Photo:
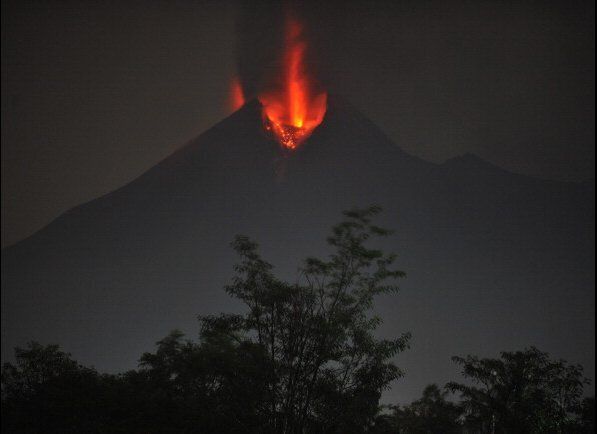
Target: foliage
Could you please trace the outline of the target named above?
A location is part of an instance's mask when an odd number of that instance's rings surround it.
[[[257,245],[246,237],[238,236],[232,245],[242,259],[236,267],[237,275],[227,290],[232,296],[241,300],[248,308],[247,315],[224,315],[202,318],[202,335],[213,339],[227,337],[238,344],[261,349],[267,369],[266,404],[258,409],[271,431],[288,433],[313,432],[351,432],[363,430],[375,415],[380,392],[403,373],[389,360],[407,347],[409,335],[405,334],[393,340],[376,339],[372,333],[380,323],[379,317],[367,315],[376,295],[398,290],[392,281],[405,274],[391,267],[396,257],[365,246],[371,236],[386,236],[389,232],[372,224],[370,219],[380,211],[377,207],[346,212],[346,219],[334,227],[328,242],[335,250],[327,260],[308,257],[301,269],[298,281],[290,285],[273,276],[271,265],[263,260],[257,252]]]
[[[462,412],[460,406],[447,400],[448,392],[439,388],[436,384],[431,384],[424,389],[422,397],[409,405],[402,408],[398,406],[394,409],[394,418],[396,422],[399,433],[442,433],[447,434],[460,432],[461,425],[459,419]]]
[[[371,222],[380,208],[346,211],[344,221],[334,227],[328,241],[334,252],[326,259],[307,258],[295,283],[284,282],[273,274],[273,266],[261,258],[253,241],[240,235],[231,244],[240,257],[232,283],[225,289],[231,296],[244,302],[245,313],[201,317],[200,342],[187,341],[177,329],[158,342],[156,352],[142,354],[138,369],[117,375],[100,374],[94,369],[81,366],[57,346],[32,343],[25,349],[16,348],[16,363],[5,363],[2,369],[2,431],[13,433],[297,433],[447,434],[456,433],[592,433],[595,428],[595,398],[582,398],[583,384],[582,367],[550,359],[548,355],[532,347],[524,351],[501,353],[501,358],[454,357],[468,383],[450,382],[444,391],[434,384],[424,389],[422,397],[408,405],[391,407],[389,412],[380,411],[379,400],[382,391],[403,374],[391,360],[409,345],[409,333],[390,340],[377,338],[374,333],[381,320],[370,313],[377,294],[396,292],[395,280],[405,275],[392,267],[395,257],[369,247],[372,238],[389,234]],[[448,399],[448,391],[460,393],[458,404]]]
[[[372,432],[378,434],[423,434],[427,433],[448,434],[462,432],[462,425],[460,419],[462,412],[461,406],[448,400],[448,391],[440,389],[436,384],[431,384],[424,389],[422,397],[405,406],[390,406],[391,412],[379,415],[376,419]]]
[[[479,358],[475,356],[453,357],[454,361],[462,366],[464,377],[472,381],[473,385],[452,382],[446,386],[454,392],[459,392],[467,412],[467,425],[483,432],[510,433],[569,433],[579,430],[578,415],[581,410],[581,402],[583,386],[587,381],[582,375],[582,366],[569,364],[562,360],[555,361],[550,359],[548,354],[532,347],[524,351],[512,352],[502,352],[500,359]]]
[[[237,236],[232,245],[240,257],[232,283],[226,289],[230,295],[244,302],[247,308],[246,314],[225,314],[201,317],[200,343],[188,342],[178,330],[158,342],[156,352],[142,355],[138,370],[118,375],[99,375],[95,370],[82,367],[55,346],[32,344],[28,350],[16,350],[17,365],[5,364],[2,376],[3,427],[9,432],[85,432],[144,433],[193,432],[244,433],[363,432],[376,416],[380,392],[403,373],[390,361],[392,357],[407,347],[409,335],[405,334],[393,340],[377,339],[373,334],[381,319],[369,315],[375,295],[398,290],[393,281],[405,274],[392,268],[395,257],[365,246],[371,238],[385,235],[389,232],[370,223],[380,208],[346,211],[344,221],[334,227],[328,241],[334,250],[328,259],[308,258],[300,269],[300,279],[292,285],[273,276],[273,267],[259,256],[256,243],[243,236]],[[44,415],[41,419],[30,417],[36,414]]]
[[[192,343],[183,339],[182,333],[175,331],[159,342],[155,352],[143,354],[140,369],[117,375],[100,375],[94,370],[79,365],[57,347],[32,344],[26,349],[17,349],[17,364],[5,364],[2,373],[2,431],[13,433],[224,433],[273,432],[272,427],[260,416],[269,395],[267,369],[263,369],[265,360],[262,354],[229,341]],[[490,411],[484,416],[469,410],[476,405],[465,395],[459,404],[448,400],[447,394],[434,384],[424,390],[421,398],[408,405],[391,407],[391,411],[377,414],[367,427],[354,427],[343,432],[365,431],[372,434],[439,433],[544,432],[593,433],[595,425],[595,398],[584,398],[580,403],[579,412],[568,415],[565,427],[560,428],[547,424],[535,429],[530,428],[524,423],[532,414],[517,413],[521,421],[508,420],[513,424],[506,428],[501,424],[502,416],[493,419]],[[503,395],[515,396],[521,383],[517,380],[501,386]],[[525,403],[528,409],[538,408],[543,401]],[[464,425],[459,423],[464,410],[466,418]],[[466,360],[484,360],[469,356]],[[492,428],[491,420],[497,421]]]
[[[595,397],[587,397],[583,399],[581,407],[580,415],[578,423],[578,431],[584,434],[595,433]]]
[[[103,422],[92,409],[100,398],[99,394],[101,377],[95,370],[81,366],[71,359],[70,355],[61,351],[57,345],[42,346],[36,343],[30,343],[26,349],[15,348],[16,365],[5,363],[2,369],[2,432],[78,432],[82,429],[88,432],[99,432],[98,428],[102,426]],[[76,426],[76,430],[69,429]]]

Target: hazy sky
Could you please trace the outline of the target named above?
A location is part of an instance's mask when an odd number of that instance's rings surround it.
[[[266,71],[279,22],[279,6],[265,2],[246,3],[245,8],[233,1],[55,2],[4,1],[2,5],[2,245],[13,243],[37,230],[65,210],[123,185],[229,113],[225,105],[230,80],[240,67],[247,84],[256,88],[261,69]],[[529,2],[363,1],[359,2],[308,2],[300,8],[312,40],[312,62],[330,91],[344,95],[371,118],[402,148],[423,158],[437,162],[470,151],[506,169],[544,178],[571,180],[594,178],[595,165],[594,6],[593,1]]]

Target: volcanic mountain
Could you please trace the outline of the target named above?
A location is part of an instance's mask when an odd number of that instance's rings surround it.
[[[412,349],[398,356],[398,363],[408,374],[395,386],[390,399],[403,401],[418,395],[425,384],[457,378],[449,356],[460,354],[496,355],[499,350],[521,349],[530,344],[586,366],[593,377],[594,349],[594,183],[565,183],[539,180],[507,172],[470,154],[437,165],[406,154],[371,122],[341,98],[330,96],[325,120],[302,145],[293,151],[283,150],[263,129],[260,103],[253,100],[124,187],[68,211],[34,235],[2,251],[2,356],[6,361],[15,345],[23,345],[29,340],[60,344],[81,362],[109,372],[133,367],[138,357],[174,327],[196,336],[196,315],[237,309],[222,288],[230,281],[235,257],[229,245],[235,234],[246,234],[260,242],[263,256],[275,264],[280,275],[293,280],[300,260],[309,255],[324,256],[328,251],[324,241],[330,227],[341,218],[341,211],[356,206],[381,205],[384,209],[380,224],[396,230],[384,246],[398,254],[398,266],[408,273],[399,294],[378,299],[377,309],[385,320],[382,333],[389,336],[410,330],[413,334]]]

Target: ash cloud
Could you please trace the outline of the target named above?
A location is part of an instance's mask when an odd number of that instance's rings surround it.
[[[304,37],[307,42],[306,62],[310,75],[323,85],[327,84],[326,75],[323,67],[326,48],[322,41],[329,37],[324,29],[326,21],[324,17],[318,16],[322,9],[313,2],[282,2],[276,1],[254,2],[245,0],[240,2],[236,24],[237,42],[236,47],[237,65],[238,73],[247,97],[252,98],[273,83],[280,75],[282,66],[281,57],[284,47],[284,26],[287,15],[294,17],[302,24]]]
[[[284,6],[279,2],[253,2],[246,0],[240,2],[239,11],[236,23],[237,41],[237,63],[238,73],[247,98],[255,97],[264,84],[266,72],[275,69],[277,61],[283,43],[283,30]]]

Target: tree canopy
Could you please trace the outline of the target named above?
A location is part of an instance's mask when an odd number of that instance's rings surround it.
[[[291,284],[274,277],[272,265],[262,259],[257,250],[257,244],[242,235],[232,243],[241,260],[235,267],[237,275],[226,289],[230,295],[242,301],[248,307],[245,314],[201,317],[203,339],[225,340],[250,352],[247,357],[266,367],[267,377],[263,390],[265,401],[257,410],[273,432],[289,433],[314,432],[349,432],[368,425],[377,412],[377,405],[381,392],[402,374],[391,358],[407,347],[410,336],[407,332],[394,339],[377,339],[373,333],[381,321],[379,317],[370,314],[374,298],[378,294],[397,291],[395,280],[405,275],[392,267],[396,256],[366,246],[371,237],[389,235],[388,231],[373,224],[372,219],[380,210],[377,206],[365,209],[345,212],[345,220],[333,227],[332,233],[327,241],[334,250],[327,259],[308,257],[299,270],[299,279]]]
[[[500,359],[480,358],[474,356],[456,357],[452,359],[462,367],[462,375],[473,384],[451,382],[447,386],[451,391],[460,393],[466,412],[466,421],[469,426],[474,427],[482,432],[501,433],[565,433],[580,432],[579,415],[582,411],[582,401],[583,385],[589,382],[582,376],[583,368],[579,365],[570,364],[563,360],[552,360],[547,353],[532,347],[523,351],[511,352],[502,352]]]
[[[433,383],[423,390],[422,397],[406,405],[380,406],[381,393],[404,374],[395,363],[397,355],[409,346],[410,333],[403,333],[391,339],[380,339],[375,333],[382,320],[372,312],[376,295],[397,292],[397,281],[405,275],[394,267],[395,255],[373,248],[374,238],[390,235],[372,222],[381,209],[372,207],[344,212],[344,220],[332,228],[328,241],[332,252],[325,258],[308,257],[300,266],[297,280],[288,283],[274,274],[274,266],[260,256],[257,243],[244,236],[237,236],[231,244],[239,256],[227,293],[244,304],[243,311],[200,317],[199,342],[188,340],[176,329],[158,342],[155,351],[141,355],[138,369],[116,375],[100,374],[95,369],[82,366],[56,345],[43,346],[35,343],[15,351],[15,363],[5,363],[2,369],[2,431],[13,433],[309,433],[443,434],[458,433],[592,433],[595,427],[595,398],[583,398],[583,386],[587,383],[581,366],[555,359],[533,347],[522,351],[500,353],[500,358],[482,358],[472,355],[452,358],[461,368],[465,382],[449,382],[443,389]]]
[[[16,350],[17,365],[5,364],[2,378],[2,406],[8,416],[4,426],[25,427],[30,422],[34,433],[40,421],[26,418],[40,407],[50,415],[55,414],[51,406],[56,404],[64,413],[71,399],[81,394],[80,403],[102,420],[90,423],[103,428],[93,432],[255,432],[263,433],[364,432],[376,416],[381,392],[403,373],[392,361],[395,355],[407,348],[410,335],[405,333],[393,339],[379,339],[373,334],[382,320],[371,313],[375,295],[397,291],[396,281],[405,274],[393,267],[395,256],[369,246],[372,238],[387,236],[390,232],[373,224],[373,219],[381,210],[377,207],[345,211],[343,221],[334,226],[327,241],[332,251],[327,258],[308,257],[299,268],[299,278],[291,284],[275,276],[272,265],[260,257],[257,244],[245,236],[237,236],[231,245],[239,257],[231,284],[226,287],[228,294],[244,303],[245,312],[200,317],[200,338],[198,344],[185,339],[181,332],[175,331],[159,342],[155,353],[146,353],[141,357],[139,369],[116,376],[101,376],[95,371],[80,366],[56,347],[31,346],[26,350]],[[89,401],[88,386],[96,400],[106,400],[96,407]],[[65,432],[60,429],[44,422],[44,432]],[[95,420],[72,407],[73,415],[90,421]],[[81,427],[84,420],[76,420],[71,425]],[[60,426],[58,412],[54,422]]]

